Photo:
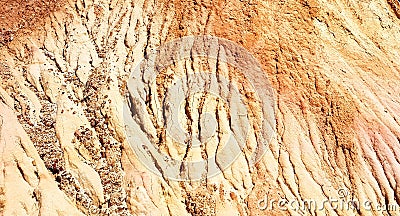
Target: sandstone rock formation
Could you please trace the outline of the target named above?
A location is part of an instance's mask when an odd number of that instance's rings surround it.
[[[300,0],[261,1],[255,0],[222,1],[69,0],[64,2],[33,1],[29,3],[6,1],[1,5],[0,74],[1,83],[0,94],[0,211],[4,215],[400,215],[400,129],[400,41],[400,2],[395,0],[350,1]],[[128,92],[129,78],[141,61],[160,46],[184,36],[211,35],[231,41],[243,47],[259,61],[268,81],[264,86],[274,91],[274,134],[260,160],[253,164],[249,158],[257,148],[263,115],[259,92],[240,70],[222,62],[223,56],[211,58],[180,59],[158,74],[154,83],[142,82]],[[230,166],[217,175],[207,178],[208,169],[204,169],[199,180],[177,181],[155,171],[161,161],[154,157],[152,170],[140,157],[132,146],[138,143],[153,143],[164,154],[180,160],[202,160],[218,152],[228,135],[249,127],[243,151]],[[209,140],[208,144],[198,147],[177,145],[178,141],[171,139],[166,126],[166,110],[159,107],[164,97],[175,98],[168,90],[176,80],[201,71],[210,73],[199,78],[207,86],[217,70],[237,90],[238,95],[227,93],[228,102],[217,99],[222,95],[198,94],[172,106],[183,107],[175,120],[189,132],[188,141],[193,144],[197,140]],[[240,124],[227,110],[244,110],[230,101],[239,95],[242,99],[249,122]],[[284,205],[284,209],[275,204],[266,206],[270,200],[284,200],[298,204],[313,199],[319,208]],[[353,209],[339,208],[338,203],[358,200]],[[129,107],[132,119],[126,120],[124,107]],[[202,122],[202,112],[210,114],[210,118]],[[328,199],[339,199],[336,203],[322,203]],[[183,82],[184,89],[190,89],[190,82]],[[139,105],[144,109],[134,112]]]

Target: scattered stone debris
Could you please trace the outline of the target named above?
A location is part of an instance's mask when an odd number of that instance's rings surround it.
[[[40,118],[34,125],[30,119],[37,119],[33,116],[30,116],[29,112],[24,112],[23,107],[29,109],[29,100],[22,93],[20,83],[17,82],[9,69],[5,68],[0,70],[0,78],[2,81],[2,87],[14,98],[15,102],[14,106],[19,121],[27,133],[30,137],[40,156],[44,162],[46,167],[54,176],[59,185],[60,189],[66,193],[70,199],[75,201],[84,213],[89,213],[89,207],[92,206],[93,201],[85,190],[71,172],[66,169],[64,155],[56,135],[55,126],[55,117],[57,109],[56,105],[50,102],[48,97],[44,93],[37,90],[34,86],[27,82],[23,83],[32,90],[39,99],[42,107],[40,111]]]
[[[19,30],[26,28],[31,28],[38,22],[39,22],[51,12],[55,11],[60,8],[63,1],[55,0],[39,0],[27,1],[5,0],[0,0],[0,47],[7,44],[13,40],[15,36],[19,33]]]

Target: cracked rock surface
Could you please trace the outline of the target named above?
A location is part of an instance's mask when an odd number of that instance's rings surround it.
[[[274,1],[248,0],[219,1],[110,0],[7,2],[1,5],[0,30],[0,211],[3,215],[400,215],[400,133],[400,3],[396,0],[351,1],[345,0]],[[245,79],[246,74],[223,62],[223,55],[211,58],[180,59],[157,74],[153,83],[146,82],[143,73],[128,94],[129,78],[143,58],[163,44],[184,36],[210,35],[229,40],[243,47],[258,60],[269,82],[264,85],[274,91],[274,134],[258,163],[252,163],[251,154],[259,150],[262,110],[259,96],[254,95],[254,84]],[[223,161],[235,147],[228,146],[224,156],[220,150],[231,134],[241,133],[245,128],[248,133],[245,141],[238,139],[234,143],[244,143],[245,147],[232,164],[216,175],[206,178],[211,171],[206,167],[195,171],[199,181],[174,181],[159,169],[160,158],[152,158],[151,164],[158,173],[151,169],[134,150],[132,144],[152,143],[165,155],[181,161],[204,160],[215,154]],[[276,206],[259,206],[272,199],[302,202],[314,199],[320,208],[292,208],[280,209]],[[321,209],[322,201],[329,198],[369,201],[371,208],[345,209],[328,202]],[[162,101],[193,90],[193,80],[207,89],[216,88],[215,94],[201,92],[171,104]],[[168,121],[181,126],[186,133],[183,146],[174,137],[175,128],[168,130]],[[235,111],[247,117],[248,122],[233,118],[230,113]],[[181,108],[176,116],[168,119],[168,108]],[[128,105],[132,119],[127,120],[124,115]],[[382,210],[382,205],[398,207],[389,211]],[[170,90],[179,80],[182,89]],[[203,73],[191,81],[188,76]],[[181,168],[182,173],[190,173],[190,169]]]

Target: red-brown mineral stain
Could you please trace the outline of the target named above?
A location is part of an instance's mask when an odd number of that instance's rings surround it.
[[[0,0],[0,47],[12,41],[20,30],[26,28],[34,28],[35,24],[47,16],[52,12],[58,9],[62,2],[58,0]]]

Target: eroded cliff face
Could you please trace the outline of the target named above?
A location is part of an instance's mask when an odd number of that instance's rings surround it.
[[[4,215],[227,215],[358,215],[398,215],[400,210],[387,212],[376,208],[383,204],[400,205],[400,154],[400,63],[400,37],[399,2],[395,0],[353,1],[155,1],[75,1],[58,2],[59,8],[45,15],[30,28],[14,31],[12,40],[3,36],[0,49],[0,141],[1,145],[0,210]],[[222,62],[223,55],[216,58],[181,59],[158,74],[154,83],[142,82],[144,92],[137,86],[137,95],[132,99],[127,92],[128,79],[142,59],[161,45],[183,36],[210,35],[229,40],[243,47],[259,61],[268,81],[264,86],[274,91],[274,133],[262,158],[254,165],[249,159],[259,142],[260,120],[263,116],[260,95],[253,95],[255,90],[244,73]],[[236,132],[234,126],[249,127],[245,149],[227,169],[207,179],[208,169],[201,170],[202,179],[194,181],[177,181],[156,173],[136,153],[128,136],[140,143],[153,143],[164,154],[180,160],[203,160],[217,153],[227,134]],[[202,71],[208,71],[208,75],[197,78],[209,86],[213,77],[223,76],[241,95],[249,123],[232,122],[228,109],[240,109],[233,103],[227,103],[218,99],[218,95],[202,94],[196,95],[177,105],[184,107],[178,117],[189,134],[186,141],[209,140],[198,148],[178,145],[176,140],[170,139],[166,126],[166,110],[159,106],[172,82]],[[299,203],[311,199],[319,203],[330,198],[361,201],[358,210],[346,210],[328,202],[322,209],[278,208],[277,204],[265,206],[268,201],[284,199]],[[140,112],[127,114],[133,116],[132,122],[124,117],[124,107],[139,104],[144,106]],[[209,113],[215,122],[200,123],[202,112]],[[190,82],[182,82],[184,91],[191,90]],[[372,210],[360,205],[369,200]],[[227,94],[228,102],[236,95]],[[153,159],[155,165],[161,162]]]

